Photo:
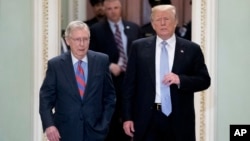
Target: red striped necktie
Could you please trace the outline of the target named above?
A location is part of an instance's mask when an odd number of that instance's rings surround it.
[[[75,76],[76,74],[76,77],[78,88],[81,98],[84,96],[84,93],[86,85],[84,78],[84,71],[82,67],[81,66],[82,61],[80,60],[79,59],[76,72]]]

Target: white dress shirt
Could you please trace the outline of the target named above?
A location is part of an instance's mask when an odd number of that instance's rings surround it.
[[[155,70],[156,76],[156,92],[155,103],[161,103],[161,90],[160,88],[163,78],[160,78],[160,59],[161,53],[162,41],[163,41],[158,35],[156,38],[156,49],[155,60],[155,64],[156,72]],[[174,35],[167,40],[166,39],[167,44],[166,47],[167,47],[169,62],[169,66],[170,72],[171,72],[173,64],[174,58],[175,49],[176,43],[176,39],[175,35]]]

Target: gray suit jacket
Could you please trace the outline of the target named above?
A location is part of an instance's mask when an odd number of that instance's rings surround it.
[[[58,129],[61,136],[61,141],[103,141],[108,132],[108,126],[114,110],[116,97],[115,96],[115,91],[109,69],[109,60],[107,55],[91,51],[88,51],[87,55],[88,59],[88,79],[83,100],[81,98],[79,94],[70,52],[63,54],[48,61],[48,67],[45,78],[40,90],[40,113],[44,131],[48,126],[56,126]],[[55,112],[52,112],[53,107]]]

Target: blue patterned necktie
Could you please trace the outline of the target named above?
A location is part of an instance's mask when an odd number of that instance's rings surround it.
[[[76,71],[76,77],[78,88],[81,98],[83,98],[86,85],[84,78],[84,71],[81,65],[82,61],[80,60],[79,59]]]
[[[168,42],[164,41],[160,44],[162,44],[160,60],[160,75],[161,87],[160,85],[161,91],[161,100],[162,112],[166,115],[168,116],[172,111],[172,107],[170,93],[170,88],[169,86],[162,83],[164,76],[165,75],[169,73],[169,65],[168,52],[166,46],[167,48],[167,43]]]

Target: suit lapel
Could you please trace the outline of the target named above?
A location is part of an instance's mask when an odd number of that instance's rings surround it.
[[[106,21],[103,23],[105,28],[103,29],[106,31],[104,31],[106,35],[107,33],[106,37],[108,37],[113,40],[114,43],[115,41],[114,36],[110,26],[108,22],[109,21]]]
[[[185,60],[184,58],[186,49],[183,43],[180,38],[176,37],[176,45],[174,59],[172,70],[172,72],[179,72],[180,67],[184,65],[181,64],[183,64],[183,60]]]
[[[147,67],[149,71],[149,73],[153,83],[153,85],[154,87],[156,83],[155,80],[156,80],[155,75],[155,56],[156,50],[155,48],[156,36],[152,36],[146,43],[144,52],[146,55],[146,59],[144,60],[148,62],[146,63],[150,66]]]
[[[124,28],[124,32],[127,38],[127,54],[131,53],[130,52],[130,46],[132,42],[131,36],[132,37],[131,35],[136,34],[132,32],[135,30],[131,29],[131,27],[126,21],[122,21]]]
[[[129,30],[130,28],[130,26],[124,21],[122,21],[124,28],[124,32],[127,37],[127,40],[128,44],[130,40],[131,41],[129,34],[130,35],[134,33],[129,32],[133,30]]]
[[[156,36],[152,36],[146,43],[145,45],[145,49],[143,53],[146,54],[146,59],[148,64],[149,64],[148,68],[151,79],[154,84],[153,86],[155,86],[156,81],[155,83],[156,78],[155,73],[155,54],[156,50],[155,48]],[[180,38],[176,37],[176,47],[175,52],[173,65],[172,70],[172,72],[179,72],[180,67],[182,66],[185,54],[186,49],[183,43]]]
[[[94,67],[93,67],[95,60],[94,62],[94,57],[92,53],[91,54],[89,50],[87,53],[88,62],[87,66],[88,64],[88,73],[89,71],[88,75],[88,79],[86,85],[84,99],[85,101],[88,96],[89,92],[88,93],[89,89],[89,88],[92,82],[91,82],[93,78],[93,75],[92,74],[96,73],[92,71],[94,71]]]
[[[96,82],[93,82],[94,78],[93,78],[96,73],[97,70],[98,72],[98,68],[96,66],[96,62],[95,64],[96,57],[90,49],[87,53],[88,63],[88,79],[86,84],[85,93],[83,101],[84,101],[91,95],[88,95],[92,93],[90,93],[91,89],[89,89],[93,86],[90,86]]]
[[[117,54],[119,53],[118,47],[117,49],[115,38],[110,26],[107,20],[105,23],[104,21],[104,27],[105,37],[104,37],[108,45],[107,48],[107,50],[106,50],[108,54],[114,54],[112,53]]]
[[[72,62],[72,60],[70,52],[67,52],[62,58],[61,64],[61,68],[64,72],[64,74],[66,78],[68,81],[69,85],[71,85],[72,89],[72,97],[76,99],[80,100],[80,95],[78,89],[77,83],[76,81],[75,74]]]

